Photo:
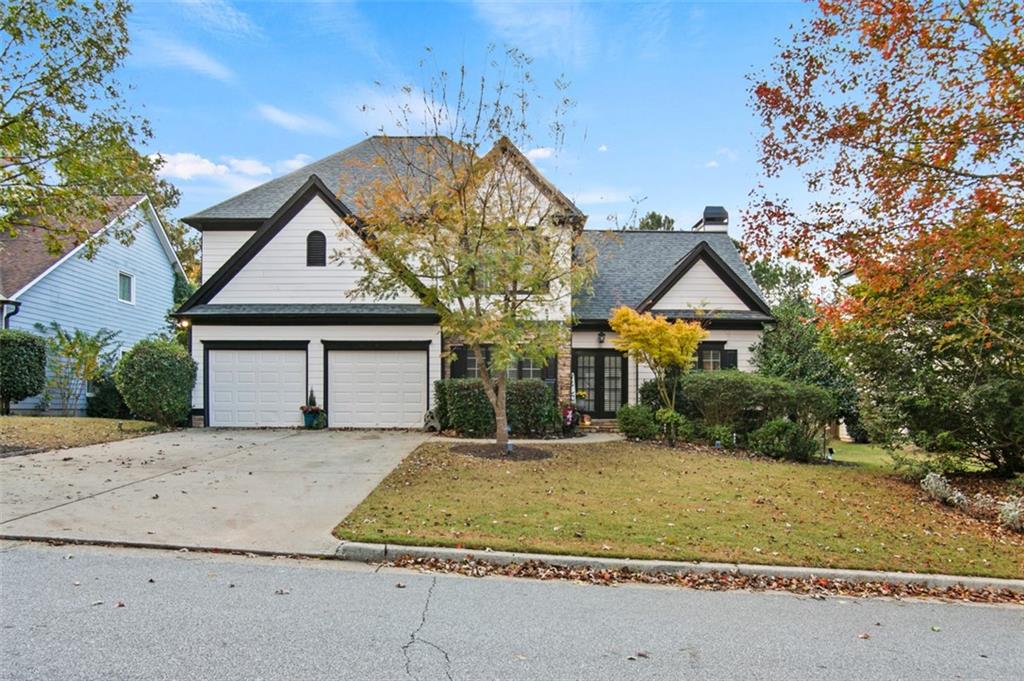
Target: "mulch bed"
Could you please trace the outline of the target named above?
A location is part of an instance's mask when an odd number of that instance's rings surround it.
[[[552,451],[538,447],[523,445],[514,445],[512,451],[508,452],[505,447],[489,443],[465,443],[451,446],[450,451],[461,454],[483,459],[510,461],[532,461],[548,459],[553,456]]]
[[[638,573],[627,569],[605,570],[582,567],[560,567],[536,561],[527,561],[520,564],[498,565],[478,560],[459,561],[402,557],[385,564],[393,567],[408,568],[478,577],[493,575],[546,580],[566,580],[606,586],[631,583],[652,584],[716,591],[744,589],[755,591],[772,591],[794,593],[822,599],[829,596],[863,598],[869,597],[926,598],[983,603],[994,603],[1024,605],[1024,593],[1005,589],[972,589],[961,587],[936,588],[919,585],[879,582],[861,582],[823,578],[788,578],[765,575],[746,575],[730,572],[690,573]]]

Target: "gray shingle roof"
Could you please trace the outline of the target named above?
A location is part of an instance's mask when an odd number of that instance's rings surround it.
[[[185,222],[195,225],[206,220],[228,219],[235,220],[263,220],[272,216],[312,175],[316,175],[333,191],[338,192],[339,199],[350,209],[359,213],[359,194],[374,183],[387,181],[389,170],[397,167],[396,160],[423,158],[422,150],[431,144],[451,144],[450,140],[437,137],[385,137],[375,136],[309,164],[292,172],[264,183],[186,218]],[[390,159],[388,163],[382,163],[380,159]],[[426,174],[418,173],[420,177],[426,178]]]
[[[592,283],[593,293],[580,295],[574,303],[574,312],[580,320],[607,320],[611,309],[623,305],[636,307],[672,273],[681,260],[702,242],[706,243],[738,277],[763,300],[763,296],[728,234],[723,232],[661,231],[626,231],[586,230],[583,234],[597,251],[597,273]]]

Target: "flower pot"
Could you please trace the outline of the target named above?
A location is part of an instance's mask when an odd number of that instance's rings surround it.
[[[306,428],[313,428],[315,424],[317,413],[310,411],[303,413],[304,420],[304,424]]]
[[[583,398],[577,398],[576,401],[576,409],[579,411],[583,411],[585,406],[585,399]]]

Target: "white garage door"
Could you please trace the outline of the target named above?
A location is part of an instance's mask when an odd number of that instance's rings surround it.
[[[331,350],[328,356],[329,378],[328,422],[330,427],[421,427],[427,407],[427,352],[420,350]]]
[[[209,351],[209,425],[227,427],[289,427],[302,425],[302,415],[299,408],[305,401],[306,371],[306,352],[298,350],[232,350],[223,349]]]

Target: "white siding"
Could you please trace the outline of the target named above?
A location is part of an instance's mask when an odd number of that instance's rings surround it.
[[[749,308],[721,279],[702,259],[698,259],[695,263],[652,307],[652,311],[669,310],[705,309],[712,310],[748,310]]]
[[[712,329],[704,341],[726,341],[725,349],[737,349],[737,369],[748,372],[755,370],[751,361],[750,347],[758,341],[761,334],[761,330],[722,330]],[[574,331],[572,335],[572,348],[589,349],[599,348],[606,349],[615,349],[611,341],[618,336],[613,332],[605,332],[605,342],[601,345],[597,340],[598,331]],[[645,365],[629,360],[628,364],[629,380],[629,404],[635,404],[638,400],[639,386],[653,378],[653,372]]]
[[[254,231],[213,230],[202,232],[202,252],[201,277],[203,283],[225,263],[252,235]]]
[[[365,248],[361,241],[321,197],[315,196],[289,223],[284,226],[244,268],[236,274],[210,302],[215,304],[230,303],[332,303],[361,302],[348,296],[363,274],[350,257]],[[327,239],[328,263],[326,267],[306,267],[306,237],[314,229],[323,232]],[[419,303],[410,291],[386,302],[395,303]],[[333,257],[335,253],[342,254],[340,260]]]
[[[441,330],[437,325],[349,326],[310,325],[306,326],[251,326],[207,325],[197,324],[192,327],[192,355],[197,364],[197,378],[192,400],[193,408],[203,409],[203,340],[243,341],[256,340],[276,340],[309,341],[308,352],[308,386],[315,391],[318,402],[322,404],[324,392],[324,362],[322,341],[394,341],[399,340],[432,341],[428,352],[430,382],[428,396],[432,405],[433,393],[433,381],[441,377]],[[295,404],[296,414],[300,404]]]

